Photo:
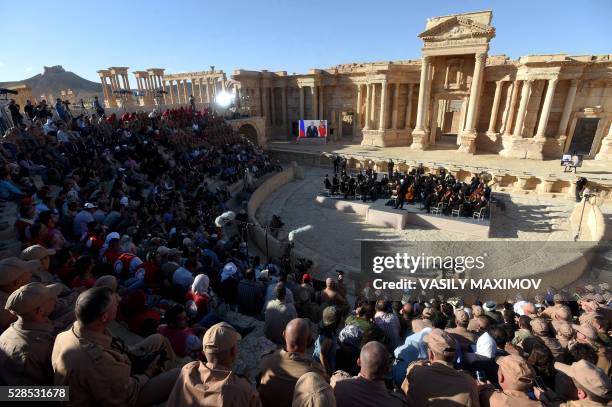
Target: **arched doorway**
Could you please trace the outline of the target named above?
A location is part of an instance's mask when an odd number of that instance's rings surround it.
[[[238,128],[238,133],[243,135],[252,142],[256,145],[259,145],[257,129],[251,124],[247,123],[242,125]]]

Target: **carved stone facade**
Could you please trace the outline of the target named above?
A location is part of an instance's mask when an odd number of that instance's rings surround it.
[[[418,35],[423,41],[421,61],[395,61],[340,65],[327,69],[312,69],[306,74],[288,75],[285,71],[277,72],[236,70],[233,74],[242,102],[252,115],[265,117],[266,133],[285,139],[296,137],[298,119],[327,119],[330,126],[330,140],[373,146],[409,146],[416,150],[444,148],[471,154],[478,152],[498,153],[502,156],[535,159],[558,158],[564,153],[582,154],[587,158],[612,160],[612,55],[585,56],[551,55],[532,55],[513,60],[504,55],[488,56],[489,42],[495,37],[495,30],[491,24],[492,11],[428,18],[424,31]]]

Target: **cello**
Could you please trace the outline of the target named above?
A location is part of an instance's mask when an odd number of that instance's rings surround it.
[[[412,183],[405,194],[405,200],[409,202],[412,202],[414,199],[414,183],[413,185]]]

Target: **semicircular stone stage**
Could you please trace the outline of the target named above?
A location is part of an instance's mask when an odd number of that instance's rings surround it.
[[[256,215],[262,224],[268,224],[273,214],[279,215],[285,224],[283,230],[288,231],[307,225],[312,225],[314,229],[297,235],[296,241],[319,255],[320,269],[330,271],[341,269],[351,272],[360,270],[360,240],[452,241],[479,241],[490,240],[533,242],[535,251],[546,242],[559,241],[571,241],[572,237],[567,220],[575,204],[570,200],[547,198],[535,195],[531,196],[502,194],[503,208],[492,207],[490,227],[490,238],[481,238],[466,234],[434,229],[423,229],[411,227],[401,230],[374,226],[366,223],[364,217],[353,213],[347,213],[322,206],[316,202],[317,195],[324,190],[323,181],[325,174],[331,172],[317,167],[304,167],[304,178],[289,183],[269,195],[259,208]]]

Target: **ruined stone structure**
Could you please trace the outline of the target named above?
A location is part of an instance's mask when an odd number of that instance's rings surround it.
[[[505,157],[537,159],[560,157],[562,153],[576,153],[600,160],[612,160],[612,55],[585,56],[551,55],[531,55],[511,61],[506,55],[488,56],[489,43],[495,36],[495,28],[491,25],[492,11],[478,12],[430,18],[419,37],[423,40],[421,61],[395,61],[340,65],[327,69],[312,69],[307,74],[289,75],[285,71],[278,72],[235,70],[232,78],[236,81],[241,101],[252,115],[265,117],[266,134],[285,139],[297,136],[298,119],[327,119],[330,126],[330,140],[373,146],[410,146],[414,150],[435,149],[455,149],[462,153],[493,152]]]
[[[128,75],[128,67],[111,67],[106,70],[101,70],[97,71],[101,80],[104,100],[107,108],[128,106],[132,104],[132,95],[127,92],[131,90]]]
[[[114,67],[97,71],[101,80],[106,108],[110,108],[135,105],[143,107],[163,106],[170,107],[189,104],[189,96],[193,95],[197,105],[208,105],[212,103],[219,92],[230,89],[235,92],[235,82],[227,79],[226,74],[221,70],[216,70],[211,65],[211,70],[205,71],[165,74],[164,69],[156,68],[133,72],[137,85],[136,91],[130,88],[128,76],[128,67]]]

